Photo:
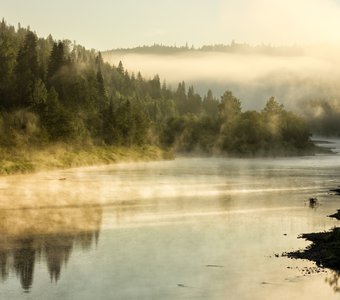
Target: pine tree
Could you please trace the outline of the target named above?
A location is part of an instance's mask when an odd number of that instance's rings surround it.
[[[202,105],[203,107],[204,112],[209,116],[214,118],[217,116],[218,112],[218,106],[219,102],[215,99],[211,90],[209,89],[206,96],[204,97]]]
[[[123,76],[124,74],[124,69],[122,61],[119,61],[119,64],[117,70],[119,74]]]
[[[32,32],[28,31],[23,45],[20,49],[17,58],[17,65],[15,71],[16,78],[17,96],[17,106],[28,106],[34,87],[35,81],[39,79],[39,71],[37,49],[37,39],[36,35]]]
[[[107,99],[106,92],[105,88],[104,81],[100,67],[98,67],[98,70],[96,75],[97,85],[98,104],[98,108],[101,112],[104,109],[107,104]]]
[[[12,90],[13,86],[13,72],[16,61],[16,55],[15,51],[16,49],[15,40],[12,30],[8,27],[3,19],[0,25],[0,87],[0,107],[8,108],[11,104],[13,94]]]
[[[60,69],[65,63],[64,50],[64,46],[62,42],[56,43],[56,41],[53,45],[49,61],[47,75],[47,79],[49,83],[50,84],[51,84],[53,77]]]
[[[153,79],[149,81],[150,87],[151,88],[150,95],[152,99],[158,99],[158,101],[161,97],[161,87],[159,75],[155,75]]]
[[[177,106],[178,110],[180,114],[183,114],[187,112],[187,98],[185,82],[184,81],[180,83],[179,82],[177,90],[175,94],[175,102]]]

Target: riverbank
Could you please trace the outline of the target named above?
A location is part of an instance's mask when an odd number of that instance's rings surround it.
[[[318,267],[327,268],[331,269],[337,272],[340,272],[340,227],[334,227],[331,231],[315,233],[303,234],[299,237],[311,242],[313,243],[307,247],[307,248],[301,251],[296,251],[285,253],[282,255],[295,259],[304,259],[312,261],[316,263]],[[334,214],[327,216],[334,219],[340,220],[340,209]],[[339,192],[339,189],[331,189],[330,192]]]
[[[296,251],[283,254],[285,256],[295,259],[304,259],[312,261],[316,263],[318,267],[328,268],[338,272],[340,272],[340,227],[337,227],[328,232],[304,234],[300,237],[312,242],[313,243],[304,250],[300,251]]]
[[[51,170],[79,167],[98,165],[104,165],[122,162],[133,162],[144,161],[165,160],[174,159],[174,153],[153,145],[149,145],[126,147],[121,146],[117,147],[111,146],[88,146],[84,148],[65,144],[57,144],[59,145],[48,146],[40,149],[25,147],[22,149],[0,149],[0,175],[23,174]],[[313,146],[313,150],[301,153],[291,152],[293,153],[277,154],[252,156],[246,155],[227,155],[226,153],[217,155],[210,155],[207,153],[198,152],[180,153],[181,156],[187,156],[208,157],[212,156],[217,157],[251,158],[270,157],[308,156],[318,154],[336,154],[329,149],[317,146]]]
[[[60,145],[56,146],[52,146],[42,149],[24,149],[13,151],[0,150],[0,175],[21,174],[49,170],[61,169],[97,165],[103,165],[121,162],[135,162],[140,161],[163,160],[173,159],[173,154],[162,149],[156,146],[149,145],[128,147],[96,146],[82,148],[78,148],[67,145]]]

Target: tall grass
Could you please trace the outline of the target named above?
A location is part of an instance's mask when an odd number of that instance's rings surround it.
[[[158,147],[150,145],[128,147],[98,146],[91,146],[84,148],[76,147],[63,144],[59,144],[41,149],[20,149],[11,151],[0,149],[0,175],[24,173],[29,173],[46,170],[57,169],[61,169],[84,166],[111,164],[121,162],[128,162],[145,161],[169,159],[173,158],[172,154],[163,150]]]

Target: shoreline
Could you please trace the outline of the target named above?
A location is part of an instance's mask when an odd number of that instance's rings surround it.
[[[290,252],[286,252],[281,255],[294,259],[305,259],[310,261],[315,262],[318,267],[330,269],[340,274],[340,227],[333,227],[330,231],[311,233],[302,234],[297,238],[301,238],[311,242],[305,249]],[[340,220],[340,209],[338,209],[336,213],[326,216],[334,219]],[[329,192],[335,192],[335,195],[340,195],[340,188],[330,189]]]
[[[134,146],[130,147],[126,146],[92,146],[82,147],[65,144],[56,144],[58,145],[49,146],[40,149],[28,148],[13,151],[0,148],[0,176],[27,174],[38,173],[36,172],[59,170],[82,167],[101,166],[112,164],[128,162],[142,162],[162,160],[174,160],[175,154],[170,150],[165,150],[157,146],[153,145]],[[217,157],[246,159],[253,158],[274,158],[296,157],[322,155],[336,155],[337,153],[328,148],[320,146],[314,145],[314,148],[301,152],[277,153],[270,153],[254,155],[240,155],[224,153],[214,154],[198,152],[186,153],[178,153],[179,157]]]
[[[101,166],[112,164],[130,162],[142,162],[162,160],[170,160],[174,159],[174,155],[170,152],[164,150],[156,146],[150,145],[127,147],[97,146],[82,148],[81,149],[66,145],[60,145],[37,150],[29,149],[14,153],[2,153],[0,161],[0,176],[27,174],[31,174],[39,172],[59,170],[82,167]]]
[[[302,234],[299,238],[303,238],[313,243],[303,250],[300,250],[291,252],[283,253],[282,256],[294,259],[305,259],[316,263],[317,266],[321,268],[327,268],[340,273],[340,227],[334,227],[331,231],[315,233]]]

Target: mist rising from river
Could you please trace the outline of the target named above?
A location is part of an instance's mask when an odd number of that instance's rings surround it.
[[[38,298],[42,293],[50,299],[57,299],[60,294],[76,300],[90,300],[99,295],[104,299],[178,299],[182,297],[217,299],[265,299],[268,295],[277,299],[336,299],[337,296],[325,281],[327,274],[318,273],[305,278],[301,274],[306,265],[312,267],[311,263],[278,258],[274,254],[303,247],[308,243],[296,237],[302,232],[325,231],[338,222],[325,216],[335,212],[338,205],[338,196],[328,194],[329,188],[339,186],[340,162],[338,154],[309,157],[266,159],[194,158],[180,158],[174,161],[124,164],[57,171],[21,176],[0,177],[0,212],[0,274],[2,279],[0,295],[7,299],[21,300],[23,291],[33,298]],[[317,196],[321,204],[311,209],[307,202],[310,196]]]

